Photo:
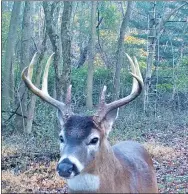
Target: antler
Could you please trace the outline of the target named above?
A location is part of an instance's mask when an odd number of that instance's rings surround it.
[[[143,79],[140,71],[138,62],[135,56],[133,59],[133,61],[130,56],[126,53],[126,55],[130,63],[132,72],[129,73],[133,76],[133,81],[132,90],[131,92],[128,96],[118,100],[112,102],[108,104],[106,104],[105,100],[105,96],[107,87],[105,85],[104,87],[101,94],[100,100],[99,107],[96,114],[94,116],[94,121],[98,123],[100,123],[104,118],[107,114],[109,112],[113,110],[126,104],[127,104],[133,100],[138,96],[139,96],[141,92],[144,85],[143,83]]]
[[[63,116],[66,116],[72,113],[71,108],[70,110],[71,94],[71,84],[68,88],[67,91],[66,100],[66,104],[55,99],[50,96],[48,92],[48,77],[49,67],[53,57],[54,53],[50,56],[46,64],[44,72],[42,84],[42,88],[41,90],[36,87],[32,82],[33,67],[37,60],[37,53],[35,53],[28,67],[24,68],[24,69],[22,72],[22,78],[28,88],[36,95],[45,101],[49,103],[60,110]],[[67,110],[67,106],[69,107]]]

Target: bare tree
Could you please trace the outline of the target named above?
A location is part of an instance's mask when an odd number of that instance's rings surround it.
[[[3,104],[6,109],[10,104],[11,99],[13,99],[14,93],[14,86],[11,80],[15,79],[10,77],[12,77],[11,72],[13,71],[14,59],[13,61],[14,55],[14,50],[17,38],[17,30],[20,12],[21,2],[14,2],[13,8],[12,11],[10,23],[8,35],[6,49],[4,57],[5,58],[5,62],[4,66],[6,67],[6,71],[5,69],[4,74],[3,91],[3,96],[2,94]]]
[[[21,71],[29,64],[31,57],[31,52],[30,54],[31,49],[32,37],[31,23],[32,15],[32,6],[33,6],[32,2],[26,1],[25,3],[23,16],[22,27],[21,41],[20,64],[20,71]],[[24,83],[22,82],[21,82],[18,93],[17,94],[17,102],[19,105],[18,113],[25,115],[27,114],[27,91]],[[16,118],[16,122],[18,129],[25,128],[25,121],[23,117],[17,116]]]
[[[127,2],[127,6],[126,13],[124,15],[122,23],[120,29],[120,34],[119,34],[117,50],[116,57],[116,66],[115,70],[114,85],[114,98],[117,99],[119,98],[120,88],[120,73],[123,61],[123,50],[124,38],[127,31],[130,18],[131,12],[131,8],[133,4],[132,0]]]
[[[60,74],[61,86],[61,90],[63,93],[63,97],[65,93],[66,95],[66,91],[70,83],[71,64],[71,42],[70,25],[72,9],[72,2],[68,1],[64,1],[64,7],[62,15],[61,32],[62,51],[63,65],[63,70],[61,76]]]
[[[56,88],[56,95],[58,100],[62,100],[63,97],[66,89],[67,83],[71,82],[70,81],[70,75],[71,61],[70,56],[71,42],[69,29],[70,25],[70,21],[72,9],[72,2],[66,1],[65,0],[63,10],[61,28],[61,38],[60,40],[59,34],[56,29],[58,27],[54,25],[58,22],[53,22],[54,20],[54,12],[59,2],[52,2],[54,3],[47,2],[43,2],[43,6],[45,15],[46,26],[47,32],[51,42],[53,49],[54,53],[54,63]],[[63,64],[63,68],[61,68],[60,63],[60,44],[62,41],[62,48]]]
[[[88,109],[92,109],[93,105],[93,101],[92,97],[93,91],[93,80],[94,66],[93,62],[94,63],[95,44],[95,40],[96,20],[96,10],[97,2],[93,1],[92,0],[91,15],[91,28],[90,43],[88,52],[89,52],[88,70],[87,79],[87,92],[86,101],[86,105]]]
[[[52,45],[52,47],[54,54],[54,59],[53,63],[55,71],[55,75],[56,89],[57,99],[61,100],[61,94],[59,89],[60,85],[59,81],[59,62],[60,58],[59,43],[60,40],[59,35],[56,31],[53,20],[53,15],[56,7],[58,3],[59,2],[54,2],[52,3],[43,1],[43,6],[45,17],[46,27],[47,33],[49,37],[50,41]]]

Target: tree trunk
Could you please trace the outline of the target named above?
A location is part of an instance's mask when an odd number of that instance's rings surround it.
[[[31,59],[30,52],[31,50],[32,34],[31,20],[32,16],[31,17],[32,11],[32,2],[26,1],[25,4],[23,17],[22,28],[21,45],[20,72],[27,66],[29,65]],[[23,115],[27,115],[27,92],[26,87],[23,81],[22,80],[18,93],[18,105],[20,105],[18,112],[19,113]],[[24,128],[25,131],[25,119],[17,116],[16,119],[17,128],[20,129]]]
[[[116,65],[114,81],[114,99],[118,99],[119,98],[120,90],[120,73],[123,61],[123,46],[124,42],[125,34],[127,31],[130,18],[131,12],[131,8],[133,4],[133,2],[129,1],[127,3],[127,7],[126,12],[123,19],[120,30],[120,35],[119,35],[117,51],[116,56]]]
[[[58,44],[60,40],[59,41],[59,36],[56,32],[55,28],[53,24],[53,14],[56,6],[58,2],[54,2],[51,4],[48,2],[43,1],[43,6],[45,17],[46,27],[47,33],[49,37],[50,41],[51,42],[54,54],[54,59],[53,63],[55,71],[55,75],[56,89],[56,96],[58,100],[62,100],[61,90],[58,88],[62,87],[60,86],[59,69],[59,63],[60,57],[59,44]]]
[[[87,83],[87,89],[86,104],[87,108],[91,110],[93,106],[93,101],[92,97],[93,91],[93,80],[94,66],[93,62],[94,63],[95,44],[95,34],[96,26],[95,28],[96,22],[96,10],[97,2],[93,1],[92,0],[91,17],[91,35],[89,48],[88,52],[89,52],[88,68]]]
[[[14,92],[14,85],[12,85],[12,81],[10,80],[13,80],[11,73],[12,75],[12,73],[14,62],[13,58],[14,54],[14,48],[16,43],[17,37],[17,29],[19,18],[21,3],[22,2],[14,2],[10,23],[8,35],[6,49],[4,57],[5,58],[5,62],[4,66],[7,68],[4,71],[4,77],[2,97],[3,103],[1,104],[5,107],[3,108],[6,109],[9,107],[11,100],[13,100]]]
[[[62,51],[63,63],[63,69],[62,73],[60,77],[60,83],[59,87],[62,87],[60,88],[60,92],[61,94],[61,91],[64,98],[68,87],[70,83],[71,64],[71,42],[70,29],[70,25],[72,9],[72,2],[68,1],[64,1],[64,7],[62,15],[61,32]]]
[[[149,43],[148,52],[147,64],[146,71],[145,81],[144,94],[144,112],[147,113],[148,106],[149,102],[149,98],[148,96],[151,85],[151,82],[152,68],[155,55],[155,51],[157,39],[156,22],[156,3],[155,1],[152,10],[153,13],[150,15],[149,26],[149,32],[148,39]]]

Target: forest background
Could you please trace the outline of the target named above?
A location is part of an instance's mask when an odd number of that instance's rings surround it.
[[[72,103],[74,110],[77,114],[92,114],[96,109],[100,93],[104,85],[107,85],[107,102],[127,95],[131,92],[132,79],[129,73],[130,69],[125,53],[137,57],[145,83],[144,91],[140,97],[125,107],[121,108],[119,115],[110,138],[112,144],[122,140],[134,140],[143,144],[152,156],[156,170],[160,192],[188,192],[188,168],[186,162],[188,150],[188,55],[188,3],[184,1],[70,1],[2,1],[2,21],[1,25],[2,55],[2,63],[1,67],[2,77],[2,109],[1,113],[2,141],[2,192],[67,192],[66,182],[58,177],[55,171],[59,153],[58,135],[59,131],[56,115],[56,110],[30,92],[21,79],[21,72],[30,62],[34,53],[38,53],[38,61],[34,66],[33,81],[39,88],[45,64],[49,56],[54,52],[54,60],[50,67],[48,83],[50,95],[62,101],[68,85],[72,83]]]

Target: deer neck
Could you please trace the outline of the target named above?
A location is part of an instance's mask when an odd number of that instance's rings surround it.
[[[116,169],[121,167],[121,166],[118,160],[115,156],[112,148],[107,140],[106,140],[101,144],[101,148],[95,159],[91,165],[90,165],[88,169],[86,167],[86,171],[89,173],[98,175],[106,173],[107,175],[110,172],[115,171],[115,170],[114,166],[118,167]]]
[[[107,191],[116,192],[115,190],[115,186],[117,179],[117,174],[121,174],[123,170],[119,160],[116,157],[114,153],[112,148],[107,140],[103,142],[102,146],[101,144],[101,149],[100,151],[91,165],[87,168],[86,169],[86,173],[96,177],[98,179],[99,183],[99,187],[96,192],[102,192],[102,193]]]

